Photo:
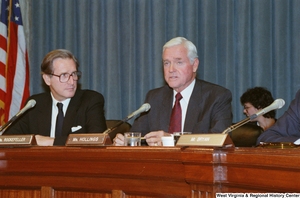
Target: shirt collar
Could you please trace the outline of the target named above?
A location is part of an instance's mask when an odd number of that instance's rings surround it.
[[[59,101],[55,99],[51,91],[51,95],[53,103],[52,103],[54,107],[56,107],[57,103],[62,103],[63,105],[63,110],[65,113],[68,106],[71,99],[71,98],[66,99],[62,101]]]
[[[190,84],[190,85],[180,92],[183,98],[183,100],[184,100],[188,103],[190,98],[195,85],[196,79],[194,79]],[[174,98],[175,96],[178,92],[177,92],[174,90],[173,89]]]

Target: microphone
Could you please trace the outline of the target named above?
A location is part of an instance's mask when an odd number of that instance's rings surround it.
[[[14,116],[6,123],[2,126],[0,128],[0,132],[5,131],[18,117],[24,113],[29,109],[34,107],[36,103],[37,102],[33,99],[29,100],[25,106]]]
[[[144,103],[139,109],[135,111],[130,114],[124,119],[120,121],[114,126],[109,128],[103,132],[103,134],[107,134],[111,132],[123,123],[127,121],[133,117],[141,113],[149,111],[149,110],[151,107],[149,103]]]
[[[135,116],[136,115],[141,114],[139,113],[147,112],[151,107],[149,103],[144,103],[140,108],[129,115],[127,116],[127,120],[128,120]]]
[[[18,116],[17,117],[25,112],[29,109],[34,107],[36,105],[36,101],[33,99],[32,99],[28,101],[27,104],[14,116]]]
[[[226,134],[236,129],[252,120],[258,117],[259,116],[264,115],[264,114],[269,112],[273,110],[282,108],[284,106],[285,102],[283,99],[276,99],[273,103],[261,110],[255,114],[254,114],[249,117],[248,117],[241,121],[233,125],[232,125],[223,131],[222,134]]]
[[[282,108],[285,104],[285,101],[282,99],[276,99],[272,104],[266,107],[255,114],[254,114],[250,116],[250,120],[252,120],[271,111],[273,110]]]

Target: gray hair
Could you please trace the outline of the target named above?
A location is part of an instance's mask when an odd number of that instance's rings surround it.
[[[177,37],[168,41],[163,47],[163,53],[167,48],[172,47],[178,45],[182,45],[186,48],[188,52],[187,53],[188,58],[190,59],[190,63],[192,64],[197,57],[198,59],[197,50],[197,49],[195,45],[190,41],[183,37]]]

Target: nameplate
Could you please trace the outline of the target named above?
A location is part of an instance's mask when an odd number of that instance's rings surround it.
[[[27,147],[31,146],[36,145],[35,135],[1,135],[0,138],[0,147]]]
[[[181,135],[176,145],[177,146],[202,146],[221,147],[229,147],[233,146],[234,148],[234,145],[229,135],[227,134],[188,134],[184,135]]]
[[[68,138],[66,142],[66,146],[100,146],[111,145],[112,143],[110,138],[108,134],[94,133],[87,133],[85,134],[69,134]]]

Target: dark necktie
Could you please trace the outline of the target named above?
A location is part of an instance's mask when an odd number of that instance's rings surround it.
[[[170,120],[169,131],[167,132],[172,133],[177,132],[181,132],[181,125],[182,113],[180,103],[181,98],[182,100],[182,95],[179,93],[177,93],[175,97],[176,98],[174,106],[172,110],[171,118]]]
[[[62,135],[62,129],[64,117],[63,110],[63,104],[61,103],[57,103],[58,111],[56,122],[55,135],[55,137],[58,137]]]

